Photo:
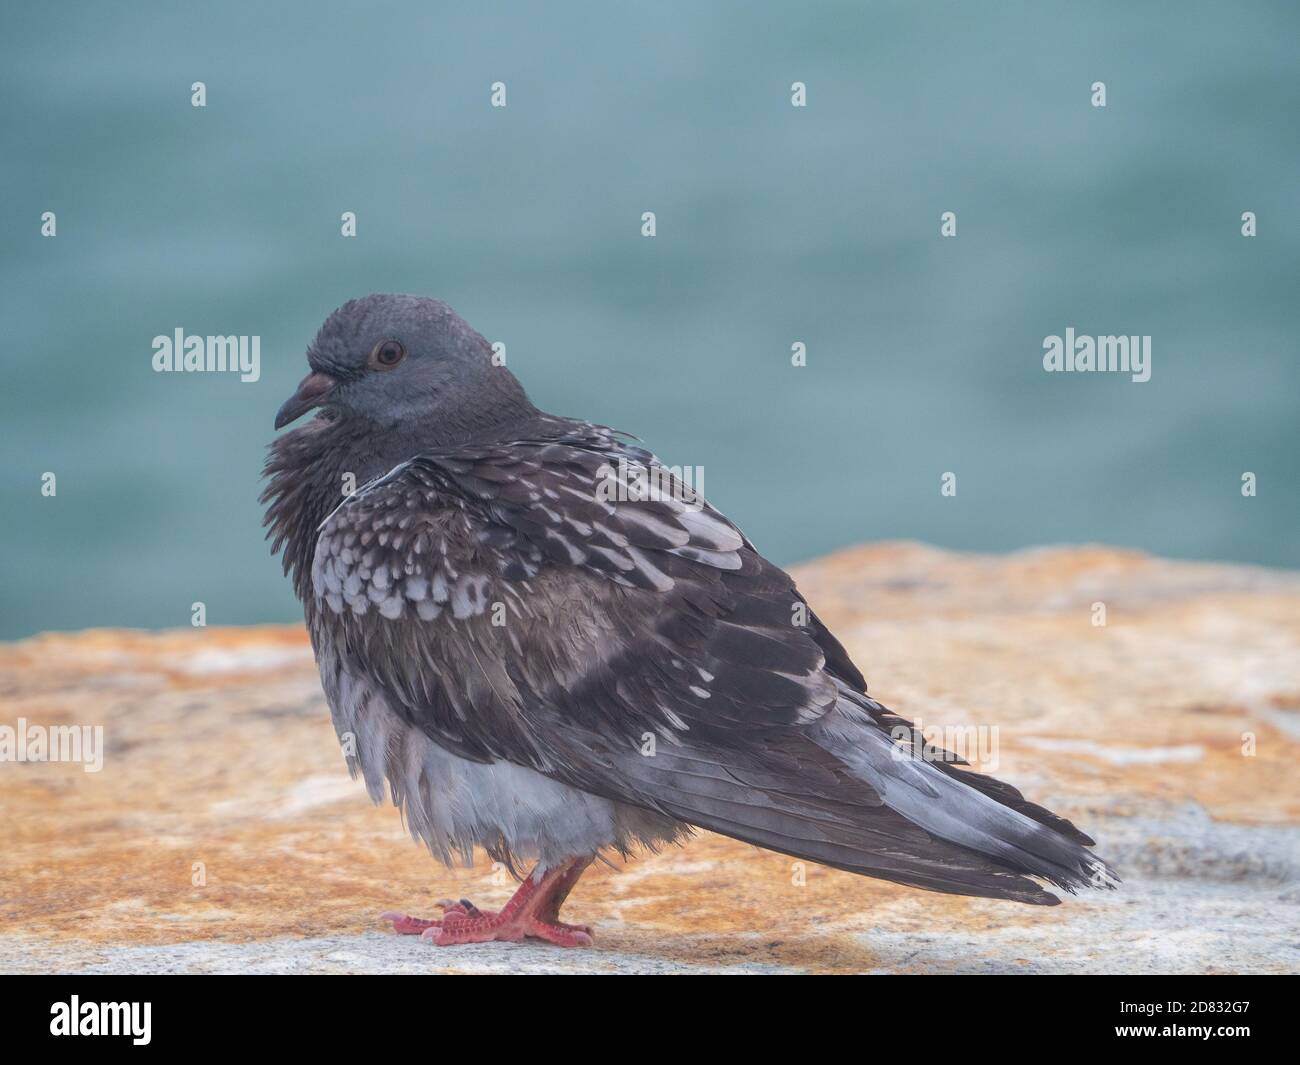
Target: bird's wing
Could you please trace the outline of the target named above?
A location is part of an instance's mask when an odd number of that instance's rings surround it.
[[[891,807],[881,792],[928,794],[932,778],[902,781],[887,759],[867,765],[858,755],[855,728],[883,734],[900,720],[863,695],[862,677],[805,603],[788,575],[761,557],[737,529],[648,454],[593,426],[556,439],[518,440],[421,454],[352,495],[322,525],[313,561],[314,637],[330,641],[343,665],[380,686],[390,706],[444,747],[471,759],[512,761],[605,797],[638,804],[778,850],[920,886],[1039,902],[1055,900],[1006,863],[937,837]],[[1044,823],[1013,789],[992,780],[1005,794],[977,788],[985,805],[1023,803],[1025,824]],[[848,697],[855,723],[826,716]],[[1043,875],[1069,886],[1075,877],[1052,866]]]
[[[685,731],[750,730],[808,722],[827,712],[837,699],[837,681],[825,671],[826,646],[856,675],[843,651],[815,618],[787,575],[757,554],[734,526],[646,453],[596,431],[557,440],[522,441],[422,454],[356,492],[321,525],[311,576],[324,625],[332,623],[423,728],[481,756],[519,758],[524,752],[500,747],[543,709],[638,741],[647,730],[666,738]],[[521,716],[517,727],[500,731],[501,719]]]

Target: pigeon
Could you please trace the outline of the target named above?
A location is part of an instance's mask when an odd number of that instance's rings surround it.
[[[274,417],[277,431],[314,410],[313,419],[273,440],[264,471],[267,535],[301,601],[323,688],[349,770],[378,804],[390,796],[413,836],[444,863],[472,863],[476,847],[511,870],[520,887],[500,911],[480,909],[467,899],[441,901],[439,918],[384,913],[394,929],[440,946],[533,938],[571,947],[592,944],[591,928],[559,920],[561,905],[591,862],[681,843],[697,828],[830,867],[932,891],[1042,905],[1060,902],[1050,890],[1114,886],[1117,878],[1079,828],[928,743],[910,723],[868,695],[863,676],[784,571],[765,559],[738,528],[632,437],[603,426],[539,411],[485,339],[441,300],[407,295],[371,295],[345,303],[328,317],[306,352],[311,371]]]

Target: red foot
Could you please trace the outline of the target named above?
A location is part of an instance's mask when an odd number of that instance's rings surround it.
[[[588,857],[572,860],[549,870],[539,878],[534,870],[501,911],[482,911],[467,900],[444,900],[439,903],[444,912],[440,920],[420,919],[392,912],[382,914],[383,918],[391,921],[395,931],[401,934],[417,934],[436,945],[444,946],[493,941],[519,941],[531,936],[564,947],[590,946],[593,941],[591,927],[564,923],[558,920],[559,908],[592,858]]]

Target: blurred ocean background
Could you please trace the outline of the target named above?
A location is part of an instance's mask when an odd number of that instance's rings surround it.
[[[408,3],[10,4],[0,16],[3,343],[0,637],[93,626],[184,627],[201,599],[210,625],[298,619],[300,612],[262,538],[259,473],[275,410],[305,372],[304,349],[324,316],[347,298],[379,290],[438,295],[496,342],[539,406],[634,431],[668,463],[703,466],[705,493],[783,565],[862,541],[900,537],[989,552],[1057,542],[1101,541],[1181,557],[1300,566],[1300,367],[1296,182],[1300,169],[1300,7],[1293,3],[446,4]],[[1153,379],[1044,373],[1042,339],[1072,326],[1081,334],[1151,334]],[[191,334],[260,334],[262,378],[151,372],[151,339],[180,327]],[[491,82],[507,83],[508,107],[489,107]],[[358,237],[340,237],[341,212],[357,212]],[[939,236],[942,211],[957,212],[957,238]],[[807,83],[808,107],[790,107],[791,82]],[[1259,236],[1240,236],[1242,211],[1257,213]],[[43,211],[57,212],[58,237],[41,238]],[[191,108],[191,83],[207,83],[207,108]],[[958,496],[940,497],[942,472],[958,474]],[[1090,84],[1105,81],[1108,107],[1090,106]],[[1258,475],[1258,497],[1241,497],[1242,471]],[[642,211],[657,213],[658,236],[640,236]],[[791,368],[793,342],[807,344],[807,367]],[[57,473],[57,497],[41,497],[43,472]]]

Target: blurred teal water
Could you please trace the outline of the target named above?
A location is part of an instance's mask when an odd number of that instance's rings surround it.
[[[785,564],[868,539],[910,537],[980,551],[1094,539],[1179,556],[1300,566],[1296,175],[1300,169],[1297,5],[964,4],[633,5],[409,4],[36,5],[5,9],[0,39],[3,139],[3,553],[0,636],[101,625],[184,626],[197,599],[213,624],[295,619],[300,614],[261,537],[258,476],[275,409],[305,370],[303,351],[322,318],[342,300],[374,290],[439,295],[495,341],[541,407],[628,428],[671,463],[703,465],[706,491],[774,559]],[[261,335],[262,380],[151,372],[151,338],[179,327],[191,333]],[[1152,380],[1043,373],[1042,339],[1065,331],[1152,335]],[[939,214],[957,212],[958,237],[939,237]],[[357,211],[359,236],[342,239],[338,216]],[[507,83],[508,108],[489,107],[489,85]],[[1108,107],[1089,106],[1089,85],[1106,81]],[[1240,236],[1240,213],[1257,212],[1259,236]],[[57,212],[58,237],[40,237],[40,214]],[[808,83],[808,107],[789,106],[794,80]],[[957,498],[940,498],[942,472],[958,474]],[[193,81],[207,83],[208,107],[189,106]],[[807,343],[808,366],[790,367],[792,342]],[[1240,475],[1257,473],[1259,496],[1241,497]],[[58,474],[57,497],[40,496],[44,471]],[[646,210],[657,212],[658,236],[639,235]]]

